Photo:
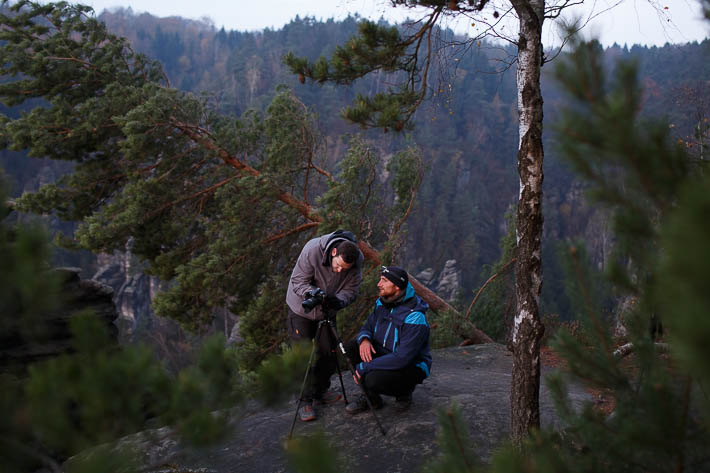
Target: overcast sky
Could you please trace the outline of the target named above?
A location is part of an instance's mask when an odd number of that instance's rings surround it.
[[[391,8],[387,0],[202,0],[77,0],[93,7],[98,15],[105,8],[122,7],[131,7],[135,13],[148,12],[156,16],[179,16],[192,19],[209,18],[217,28],[251,31],[272,28],[278,29],[297,15],[310,16],[324,20],[329,18],[342,19],[350,13],[357,13],[362,17],[377,19],[382,16],[393,22],[401,22],[409,12],[403,8]],[[654,9],[649,6],[649,0],[625,0],[611,11],[603,12],[607,7],[618,2],[613,0],[585,0],[585,6],[568,9],[579,14],[600,13],[585,29],[586,35],[593,35],[601,40],[605,46],[615,42],[621,45],[626,44],[662,45],[666,43],[683,43],[689,41],[700,41],[710,35],[710,22],[704,21],[698,0],[652,0],[660,8]],[[550,46],[555,43],[558,36],[550,21],[547,30],[543,43]],[[472,34],[470,23],[461,23],[455,27],[458,32]]]

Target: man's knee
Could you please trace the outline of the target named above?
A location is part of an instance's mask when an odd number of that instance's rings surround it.
[[[310,325],[312,322],[289,311],[287,322],[287,329],[289,337],[293,341],[299,341],[312,339],[311,329]]]
[[[379,370],[371,371],[367,373],[363,382],[367,390],[374,393],[392,396],[402,396],[410,394],[413,392],[417,384],[421,384],[426,375],[419,369],[415,367],[415,369],[407,369],[396,371]]]
[[[391,376],[391,372],[380,370],[377,370],[366,373],[362,380],[363,384],[369,392],[380,394],[390,395],[396,384]]]

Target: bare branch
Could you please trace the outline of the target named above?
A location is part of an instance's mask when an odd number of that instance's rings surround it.
[[[502,267],[500,271],[491,276],[481,287],[472,301],[464,317],[464,320],[467,320],[469,317],[472,309],[475,304],[480,296],[482,292],[488,285],[490,283],[497,278],[500,274],[504,273],[509,266],[517,260],[513,258]]]
[[[275,235],[270,236],[264,240],[264,243],[269,243],[306,230],[316,228],[319,226],[319,222],[309,222],[301,225],[297,227]]]
[[[211,193],[235,179],[239,177],[237,174],[228,178],[205,189],[199,191],[189,196],[183,198],[176,201],[170,202],[162,206],[146,216],[146,219],[149,220],[166,210],[182,203],[196,198]]]
[[[635,347],[633,343],[627,343],[614,350],[612,354],[614,358],[623,358],[635,351]],[[653,344],[657,350],[661,353],[667,353],[671,347],[666,343],[657,342]]]
[[[411,212],[414,204],[417,193],[418,185],[413,185],[410,190],[410,199],[407,210],[396,224],[392,233],[392,235],[397,234],[400,228],[406,220]],[[423,178],[423,171],[422,167],[421,162],[419,162],[418,173],[416,182],[421,182]]]
[[[370,199],[371,194],[372,190],[372,186],[376,179],[377,175],[375,168],[371,169],[371,174],[370,179],[367,186],[367,192],[365,197],[360,207],[361,214],[365,214],[365,209]],[[370,155],[370,151],[368,147],[367,152],[367,157],[369,162]]]
[[[563,10],[571,6],[580,5],[585,2],[582,0],[572,1],[574,0],[566,0],[561,4],[557,5],[553,5],[545,9],[545,19],[555,19],[559,17]]]

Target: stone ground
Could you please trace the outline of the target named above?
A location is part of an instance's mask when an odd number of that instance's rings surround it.
[[[387,433],[385,437],[381,434],[370,411],[353,416],[344,413],[344,401],[317,408],[318,420],[307,423],[297,421],[293,435],[309,435],[322,430],[342,459],[342,472],[412,473],[418,471],[423,464],[439,453],[436,441],[438,429],[437,410],[455,403],[459,405],[469,430],[475,452],[484,462],[489,461],[496,447],[508,437],[510,429],[509,395],[512,361],[511,353],[502,345],[488,344],[433,350],[432,375],[414,391],[414,405],[404,413],[397,412],[392,405],[394,400],[385,396],[385,407],[376,412]],[[165,433],[163,441],[146,456],[146,463],[161,467],[151,471],[179,471],[183,470],[226,473],[231,472],[289,472],[282,446],[287,437],[295,411],[295,402],[279,408],[269,410],[252,406],[239,418],[234,417],[234,433],[219,445],[204,449],[185,449]],[[558,426],[550,395],[543,382],[541,390],[541,417],[543,426]],[[590,397],[580,386],[571,386],[569,394],[573,404],[579,405]],[[354,400],[360,392],[347,371],[343,375],[348,400]],[[340,388],[335,375],[331,389]],[[543,378],[550,369],[543,367]]]

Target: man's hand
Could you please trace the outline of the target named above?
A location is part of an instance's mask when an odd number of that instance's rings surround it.
[[[356,384],[360,384],[361,378],[361,376],[359,372],[358,372],[356,368],[353,375],[353,378]]]
[[[344,307],[344,302],[340,299],[334,295],[326,295],[324,298],[324,306],[329,309],[337,311]]]
[[[372,355],[376,353],[374,348],[369,339],[365,338],[360,344],[359,346],[360,358],[365,362],[369,362],[373,360]]]

